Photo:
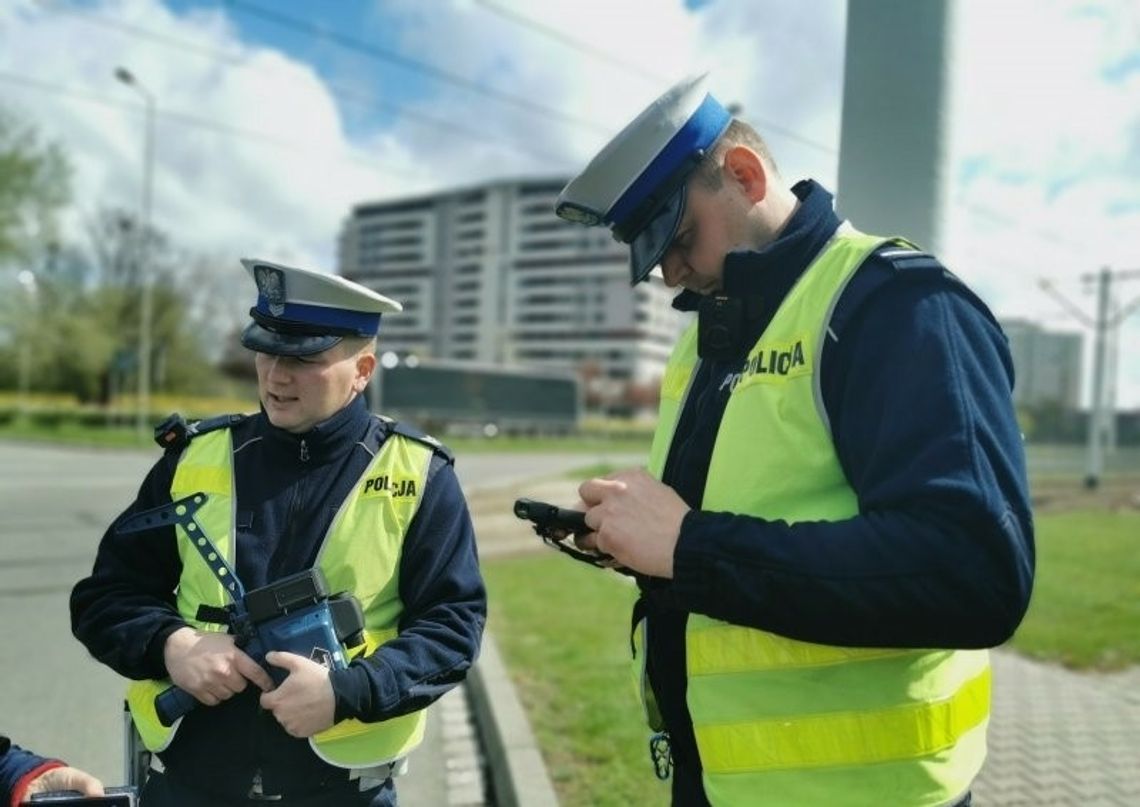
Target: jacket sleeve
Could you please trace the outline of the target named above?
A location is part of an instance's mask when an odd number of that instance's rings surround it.
[[[823,392],[839,460],[858,498],[859,515],[845,521],[786,523],[723,513],[691,511],[684,521],[675,554],[675,578],[669,594],[685,609],[801,640],[835,645],[964,648],[993,646],[1009,639],[1028,606],[1034,567],[1034,546],[1023,448],[1011,401],[1012,365],[1005,337],[979,301],[952,280],[898,278],[879,287],[859,308],[825,355]]]
[[[5,807],[18,803],[17,798],[23,796],[22,792],[31,779],[44,772],[64,765],[62,761],[45,758],[11,744],[7,737],[0,736],[0,807]]]
[[[347,669],[331,673],[336,702],[336,720],[352,717],[368,722],[391,718],[424,708],[462,680],[477,657],[486,616],[486,595],[478,563],[474,532],[465,499],[451,465],[435,456],[423,499],[406,535],[400,566],[399,592],[404,608],[397,636],[367,658],[354,660]]]
[[[185,623],[176,610],[174,592],[182,571],[173,526],[130,534],[118,534],[115,529],[120,521],[131,514],[170,502],[170,487],[178,456],[171,452],[163,456],[145,478],[134,501],[106,531],[99,545],[91,574],[74,585],[70,600],[72,632],[94,657],[125,677],[136,679],[166,677],[163,648],[167,636]]]

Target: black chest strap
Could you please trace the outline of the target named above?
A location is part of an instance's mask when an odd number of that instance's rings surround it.
[[[180,413],[172,413],[154,429],[154,441],[161,447],[167,450],[181,450],[195,437],[222,428],[231,428],[251,416],[246,414],[225,414],[206,419],[188,422]]]

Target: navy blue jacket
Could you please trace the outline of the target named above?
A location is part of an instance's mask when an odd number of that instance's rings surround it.
[[[1033,533],[1023,447],[1012,404],[1013,369],[1006,339],[985,305],[932,258],[898,262],[877,252],[860,268],[838,302],[821,360],[821,387],[838,457],[859,502],[859,515],[839,522],[788,523],[700,510],[714,441],[730,392],[723,379],[736,372],[796,280],[839,225],[830,194],[812,181],[793,188],[801,203],[778,239],[761,250],[729,254],[725,261],[724,294],[757,299],[738,357],[724,361],[701,361],[665,465],[664,479],[693,509],[684,519],[674,557],[674,580],[640,580],[643,596],[638,609],[649,617],[647,659],[651,682],[670,733],[677,767],[675,803],[702,803],[697,752],[685,699],[684,626],[690,611],[809,642],[849,646],[977,648],[999,645],[1013,633],[1028,606],[1034,567]],[[673,304],[685,311],[696,307],[697,296],[684,291]],[[756,423],[756,448],[763,451],[765,423]]]
[[[8,737],[0,735],[0,807],[8,807],[13,795],[13,790],[22,778],[37,768],[53,760],[46,759],[11,744]]]
[[[400,561],[399,593],[405,608],[400,620],[400,635],[367,659],[354,660],[346,670],[331,673],[338,720],[353,717],[369,722],[398,716],[425,707],[463,679],[476,657],[486,616],[486,598],[468,509],[447,453],[441,450],[433,456],[419,508],[410,525]],[[261,413],[233,425],[237,536],[236,571],[247,591],[315,565],[317,551],[337,509],[394,427],[370,415],[360,397],[306,434],[296,435],[273,427]],[[132,679],[165,678],[164,639],[184,624],[175,607],[174,590],[182,571],[173,529],[118,535],[112,525],[102,539],[91,576],[77,583],[71,597],[72,629],[94,657]],[[270,714],[259,709],[257,686],[253,686],[215,707],[200,707],[185,717],[171,746],[161,756],[168,769],[196,774],[207,769],[217,778],[219,792],[245,793],[259,768],[267,794],[310,789],[315,782],[339,780],[344,774],[319,760],[305,741],[289,737]],[[169,502],[171,481],[181,450],[169,450],[149,472],[135,501],[120,517]]]

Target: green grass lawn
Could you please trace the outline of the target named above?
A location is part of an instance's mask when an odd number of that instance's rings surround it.
[[[531,721],[562,803],[569,805],[666,805],[669,793],[654,780],[646,748],[647,734],[633,690],[629,670],[628,620],[635,589],[616,574],[597,571],[552,552],[548,555],[484,561],[491,611],[490,624]],[[1140,661],[1140,514],[1078,511],[1037,517],[1038,562],[1035,590],[1027,618],[1011,643],[1017,651],[1041,659],[1083,669],[1111,669]]]
[[[1077,668],[1113,669],[1140,663],[1140,512],[1073,511],[1037,517],[1037,572],[1030,610],[1012,641],[1012,647],[1027,655]]]
[[[627,434],[609,434],[601,432],[589,432],[569,437],[521,437],[507,436],[491,438],[458,437],[441,439],[457,455],[488,453],[539,453],[543,452],[595,454],[599,452],[647,454],[650,443],[649,437]],[[120,448],[155,448],[150,427],[142,436],[131,426],[119,426],[92,428],[77,423],[64,421],[51,426],[14,421],[0,424],[0,439]]]
[[[490,624],[533,727],[561,803],[571,805],[650,807],[669,804],[668,786],[655,780],[648,753],[648,731],[635,697],[629,659],[628,625],[635,589],[619,575],[594,569],[552,551],[547,555],[487,561],[483,564],[490,597]]]
[[[50,426],[17,422],[11,422],[0,426],[0,439],[5,439],[76,446],[128,449],[149,448],[158,449],[152,438],[152,430],[149,426],[141,433],[132,426],[114,426],[93,428],[72,422],[62,422],[56,425]]]

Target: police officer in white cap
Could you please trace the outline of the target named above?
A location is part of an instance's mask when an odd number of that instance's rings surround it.
[[[332,592],[350,592],[362,603],[366,640],[345,669],[330,669],[317,658],[271,651],[266,662],[288,675],[280,685],[209,618],[229,603],[222,588],[191,546],[194,538],[178,525],[131,533],[110,528],[102,539],[91,576],[77,583],[71,599],[73,631],[94,656],[134,682],[128,692],[131,715],[142,741],[163,763],[147,780],[142,800],[149,807],[199,807],[273,801],[310,807],[395,804],[395,777],[423,737],[426,706],[463,679],[478,651],[486,608],[471,522],[447,449],[416,430],[369,413],[363,393],[375,368],[376,338],[383,316],[400,311],[400,303],[343,278],[262,260],[242,260],[259,291],[241,342],[255,352],[261,411],[253,416],[224,416],[160,435],[167,452],[148,474],[135,501],[119,519],[204,491],[208,498],[194,516],[225,555],[248,591],[314,567],[322,570]],[[169,728],[157,718],[154,695],[174,683],[195,697],[200,704]]]
[[[1005,338],[986,306],[932,256],[900,238],[866,235],[835,216],[830,193],[812,180],[786,186],[762,138],[709,95],[704,79],[688,79],[669,90],[620,132],[561,193],[555,212],[571,221],[608,227],[629,246],[635,285],[659,265],[667,285],[682,288],[673,305],[699,316],[676,344],[662,381],[660,417],[647,468],[582,482],[579,491],[592,533],[579,540],[638,573],[641,596],[635,609],[636,662],[642,671],[653,761],[662,779],[673,773],[673,802],[685,805],[961,805],[984,759],[990,688],[987,648],[1008,639],[1025,613],[1032,583],[1035,553],[1023,452],[1011,398],[1012,366]]]

